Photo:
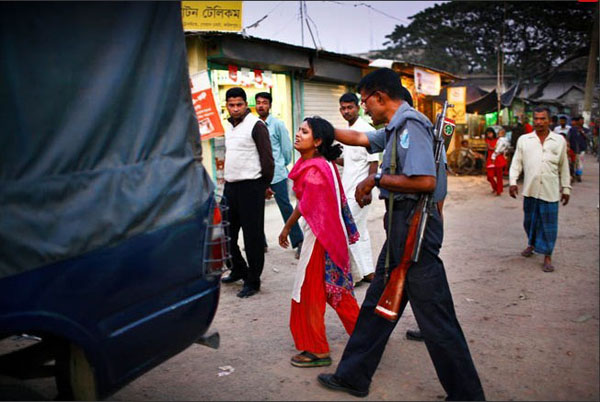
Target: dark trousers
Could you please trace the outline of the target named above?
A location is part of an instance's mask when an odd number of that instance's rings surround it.
[[[229,208],[228,215],[230,223],[229,232],[231,239],[231,252],[232,258],[228,266],[231,270],[231,275],[242,277],[246,286],[255,289],[260,289],[260,278],[264,265],[264,252],[263,247],[265,194],[266,186],[262,179],[226,182],[224,188],[224,202]],[[242,230],[247,261],[243,259],[238,243],[240,227]]]
[[[400,316],[409,300],[439,379],[448,396],[447,400],[484,400],[484,393],[464,336],[457,319],[442,260],[438,256],[443,236],[443,227],[437,208],[429,219],[419,262],[410,267],[407,274],[403,298],[400,310]],[[384,351],[387,342],[397,322],[391,322],[373,314],[384,288],[385,261],[387,242],[391,244],[390,265],[394,268],[402,256],[404,242],[407,234],[410,212],[417,202],[408,200],[396,203],[394,207],[392,233],[387,233],[387,240],[383,247],[378,259],[375,276],[366,294],[354,331],[349,340],[335,374],[346,382],[361,390],[367,390]],[[384,218],[384,226],[387,221],[387,212]]]
[[[270,185],[271,188],[275,194],[274,196],[285,224],[293,212],[293,208],[290,202],[288,193],[287,178],[281,181]],[[298,223],[296,223],[292,228],[289,235],[292,247],[295,248],[303,241],[303,235]]]

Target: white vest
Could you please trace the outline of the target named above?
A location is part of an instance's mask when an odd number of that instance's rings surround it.
[[[225,156],[224,177],[227,182],[233,182],[257,179],[261,177],[261,166],[257,147],[252,136],[252,132],[255,125],[259,121],[258,117],[250,113],[246,115],[243,121],[236,126],[228,124],[225,134]]]

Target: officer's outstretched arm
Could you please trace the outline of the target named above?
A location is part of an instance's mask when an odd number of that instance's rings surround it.
[[[335,139],[343,144],[357,146],[369,147],[370,145],[368,138],[365,133],[353,130],[347,129],[341,129],[335,128],[334,133]]]

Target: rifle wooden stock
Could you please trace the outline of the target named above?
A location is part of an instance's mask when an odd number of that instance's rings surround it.
[[[402,298],[406,275],[409,268],[413,264],[412,257],[414,248],[417,241],[418,232],[423,210],[423,202],[425,202],[425,197],[421,197],[412,215],[402,257],[401,261],[392,271],[389,279],[375,309],[375,314],[390,321],[397,321]],[[390,241],[388,237],[388,248],[390,245]]]

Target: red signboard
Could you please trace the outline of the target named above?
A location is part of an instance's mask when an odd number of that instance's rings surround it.
[[[192,100],[199,126],[201,140],[204,140],[224,135],[224,130],[213,95],[212,89],[209,84],[206,72],[203,72],[192,77]]]

